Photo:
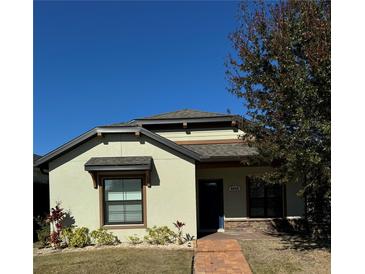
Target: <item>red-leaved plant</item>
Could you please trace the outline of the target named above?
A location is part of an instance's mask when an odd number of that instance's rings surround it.
[[[183,244],[184,242],[184,240],[182,234],[182,229],[184,225],[185,227],[185,223],[181,222],[177,220],[174,224],[173,222],[174,225],[177,229],[178,230],[177,235],[178,244]]]
[[[46,222],[50,224],[51,226],[50,242],[53,247],[59,247],[61,243],[62,242],[60,232],[61,234],[62,226],[62,221],[65,216],[65,213],[63,212],[63,208],[60,208],[60,202],[57,202],[55,207],[51,209],[50,213],[47,217]]]

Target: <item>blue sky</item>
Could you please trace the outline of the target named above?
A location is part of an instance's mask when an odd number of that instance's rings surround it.
[[[42,155],[96,126],[129,120],[133,118],[186,108],[200,109],[205,111],[224,112],[229,108],[232,113],[244,114],[243,103],[227,91],[228,84],[225,78],[225,59],[232,50],[228,35],[238,26],[235,18],[238,2],[69,2],[34,2],[34,152]]]

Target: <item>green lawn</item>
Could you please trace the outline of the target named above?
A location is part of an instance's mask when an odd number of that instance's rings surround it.
[[[113,248],[111,249],[93,250],[77,252],[59,253],[50,255],[34,256],[34,273],[44,274],[59,273],[96,273],[100,274],[105,273],[180,273],[191,274],[193,250],[173,250],[151,249],[135,249]]]
[[[328,247],[319,246],[315,243],[301,239],[297,237],[288,236],[286,237],[272,237],[264,239],[249,239],[240,241],[243,252],[254,274],[301,273],[321,274],[330,273],[330,251]]]

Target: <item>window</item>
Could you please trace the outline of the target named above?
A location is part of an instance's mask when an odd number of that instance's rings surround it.
[[[143,189],[142,178],[104,178],[103,183],[104,216],[104,225],[123,224],[143,224]]]
[[[247,185],[248,197],[248,201],[249,217],[257,218],[261,217],[265,218],[266,217],[283,217],[283,186],[279,184],[269,184],[260,179],[254,178],[247,178],[248,182]]]

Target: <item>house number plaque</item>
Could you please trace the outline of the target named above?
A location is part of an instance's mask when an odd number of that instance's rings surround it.
[[[240,190],[240,186],[235,185],[231,185],[230,187],[229,185],[229,191],[232,192],[239,192]]]

